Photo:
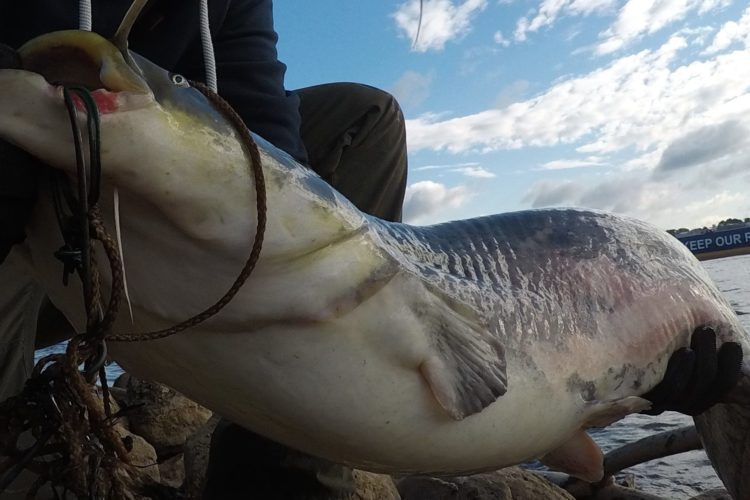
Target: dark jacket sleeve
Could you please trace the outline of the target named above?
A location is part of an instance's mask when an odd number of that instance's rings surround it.
[[[307,163],[307,155],[300,133],[299,97],[285,90],[284,81],[286,66],[278,60],[276,45],[278,38],[273,25],[272,0],[233,0],[228,3],[228,7],[219,26],[214,31],[214,45],[217,67],[219,92],[237,111],[251,130],[290,154],[303,163]]]
[[[299,98],[285,91],[284,80],[286,66],[278,60],[276,47],[277,37],[273,24],[273,6],[271,0],[208,0],[217,67],[219,92],[237,111],[251,130],[306,164],[307,156],[300,134]],[[130,48],[168,70],[181,73],[188,78],[204,81],[205,76],[199,28],[199,2],[195,0],[150,0],[130,36]],[[0,0],[0,41],[15,47],[44,32],[77,27],[77,0]],[[132,0],[92,0],[94,30],[106,37],[112,36]]]

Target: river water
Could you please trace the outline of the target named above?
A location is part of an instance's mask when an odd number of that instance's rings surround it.
[[[640,490],[677,500],[689,498],[701,492],[722,486],[703,451],[695,451],[653,461],[625,470],[635,476],[636,486]],[[724,293],[739,316],[740,321],[746,330],[750,332],[750,255],[746,255],[702,262],[720,290]],[[605,429],[592,432],[593,437],[605,452],[655,433],[681,427],[692,424],[692,418],[676,413],[666,412],[659,416],[632,415]]]
[[[695,451],[653,461],[625,470],[624,474],[632,474],[635,478],[635,484],[637,489],[671,499],[678,500],[687,499],[704,491],[722,486],[703,451]],[[604,429],[593,431],[592,436],[605,452],[655,433],[678,428],[692,424],[692,418],[676,413],[666,412],[659,416],[632,415]],[[750,255],[707,261],[703,264],[720,289],[726,296],[739,316],[742,325],[750,332]],[[107,367],[108,380],[113,381],[122,373],[121,368],[114,363]],[[53,351],[62,350],[61,345],[36,353],[40,356]]]

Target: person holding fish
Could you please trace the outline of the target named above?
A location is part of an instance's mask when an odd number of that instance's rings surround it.
[[[389,221],[401,221],[407,171],[406,142],[403,116],[395,99],[385,92],[365,85],[336,83],[288,92],[284,86],[285,65],[277,59],[272,2],[268,0],[214,0],[202,5],[208,17],[209,39],[200,36],[201,14],[198,3],[173,0],[151,0],[133,27],[129,40],[131,49],[183,79],[205,81],[216,79],[218,91],[241,116],[248,128],[312,169],[363,211]],[[0,401],[17,392],[30,371],[34,347],[42,347],[73,333],[62,314],[45,298],[44,293],[11,261],[0,267]],[[679,349],[672,357],[663,382],[643,397],[653,402],[651,413],[674,410],[696,415],[720,400],[738,379],[737,349],[729,343],[717,350],[715,336],[711,329],[700,329],[694,334],[691,349]],[[0,141],[0,260],[5,260],[14,245],[24,240],[24,228],[36,200],[38,161],[9,144]],[[47,32],[78,27],[78,1],[0,0],[0,42],[11,48],[0,51],[0,69],[23,66],[14,50],[31,38]],[[215,433],[210,465],[207,498],[220,498],[229,491],[238,493],[229,478],[249,468],[246,450],[279,446],[225,421]],[[93,1],[93,30],[105,36],[112,37],[131,0]],[[321,470],[330,470],[331,465],[321,460],[304,471],[310,478],[325,477]],[[213,76],[204,74],[205,67],[216,67]],[[254,469],[259,465],[252,457]]]

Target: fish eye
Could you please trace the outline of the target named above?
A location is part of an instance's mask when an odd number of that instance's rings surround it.
[[[171,74],[170,78],[173,84],[180,87],[188,87],[190,86],[188,80],[180,74],[174,73],[175,74]]]

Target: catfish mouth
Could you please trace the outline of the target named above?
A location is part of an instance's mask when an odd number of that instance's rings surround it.
[[[62,94],[61,86],[80,86],[89,90],[102,113],[108,113],[133,109],[153,100],[153,93],[141,75],[140,69],[131,62],[135,67],[131,67],[117,47],[96,33],[70,30],[51,33],[40,36],[29,41],[18,50],[21,61],[21,69],[42,75],[49,84]]]

